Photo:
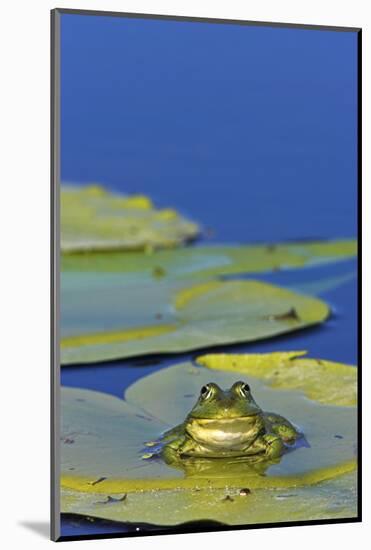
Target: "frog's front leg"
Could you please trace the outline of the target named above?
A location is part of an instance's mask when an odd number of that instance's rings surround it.
[[[264,458],[273,459],[281,457],[284,452],[285,447],[282,440],[279,436],[272,434],[264,434],[256,439],[253,445],[254,452],[264,454]]]
[[[159,443],[175,440],[180,438],[185,435],[184,434],[184,429],[183,424],[180,424],[170,429],[163,433],[157,440],[153,440],[145,442],[144,444],[146,448],[151,448],[156,447]]]
[[[267,458],[272,459],[279,458],[283,455],[285,448],[284,444],[282,440],[279,436],[271,434],[267,434],[263,436],[266,446],[266,454]]]
[[[266,413],[265,419],[268,423],[269,431],[271,431],[278,436],[285,442],[290,444],[295,442],[301,435],[295,427],[286,419],[280,415],[273,413]]]
[[[184,424],[182,423],[164,432],[160,439],[162,441],[169,441],[173,439],[177,439],[183,435],[184,435]]]
[[[167,464],[177,463],[179,459],[180,454],[181,454],[180,450],[184,443],[184,437],[179,437],[165,444],[161,451],[162,456]]]

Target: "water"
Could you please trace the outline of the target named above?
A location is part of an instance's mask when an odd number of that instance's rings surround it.
[[[61,180],[81,183],[98,182],[124,193],[147,193],[159,207],[172,206],[213,231],[210,240],[222,243],[274,242],[313,238],[351,238],[357,235],[356,204],[357,173],[356,80],[356,33],[159,21],[64,14],[62,18],[61,49]],[[332,318],[324,325],[256,344],[232,346],[231,351],[261,352],[308,349],[311,356],[354,364],[357,360],[356,293],[355,260],[336,265],[262,275],[258,278],[274,283],[298,288],[324,277],[349,276],[347,282],[319,294],[332,306]],[[63,385],[87,388],[122,396],[124,389],[139,377],[175,362],[194,358],[194,353],[157,358],[140,367],[136,359],[82,367],[63,367],[61,379]],[[67,518],[62,523],[63,536],[123,531],[123,526],[80,523]]]

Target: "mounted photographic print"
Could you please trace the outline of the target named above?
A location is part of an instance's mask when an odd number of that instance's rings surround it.
[[[360,521],[359,412],[357,405],[359,353],[358,237],[360,224],[360,89],[361,29],[83,11],[58,9],[52,12],[52,211],[53,215],[52,280],[52,539],[64,540]]]

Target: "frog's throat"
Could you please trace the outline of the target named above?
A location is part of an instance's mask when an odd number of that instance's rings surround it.
[[[257,414],[236,418],[208,419],[192,418],[188,420],[186,427],[186,431],[192,439],[201,444],[217,449],[238,449],[242,446],[251,445],[255,440],[264,430],[264,422],[262,416]]]

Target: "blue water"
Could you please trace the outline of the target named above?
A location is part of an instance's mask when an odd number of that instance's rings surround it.
[[[171,205],[213,231],[207,238],[218,242],[272,242],[301,239],[355,237],[357,233],[356,209],[357,167],[356,112],[357,108],[356,33],[183,22],[173,22],[62,14],[61,30],[61,180],[82,183],[97,182],[126,193],[147,193],[159,207]],[[307,349],[312,356],[355,364],[357,360],[356,335],[356,278],[350,279],[334,289],[319,293],[332,307],[332,316],[325,325],[251,345],[230,347],[232,351],[263,351]],[[197,354],[184,354],[174,357],[157,358],[144,367],[134,360],[91,366],[62,368],[63,385],[94,389],[122,396],[124,388],[139,377],[175,362],[191,358]],[[286,286],[299,286],[319,279],[353,273],[356,268],[355,261],[336,265],[262,275],[258,278]],[[66,536],[102,532],[122,531],[124,527],[80,525],[68,519],[62,521],[62,534]]]
[[[215,230],[215,238],[224,241],[274,241],[282,239],[335,236],[355,236],[356,229],[356,33],[142,20],[92,16],[62,15],[62,144],[62,180],[83,182],[97,181],[127,192],[146,192],[160,205],[173,205]]]

